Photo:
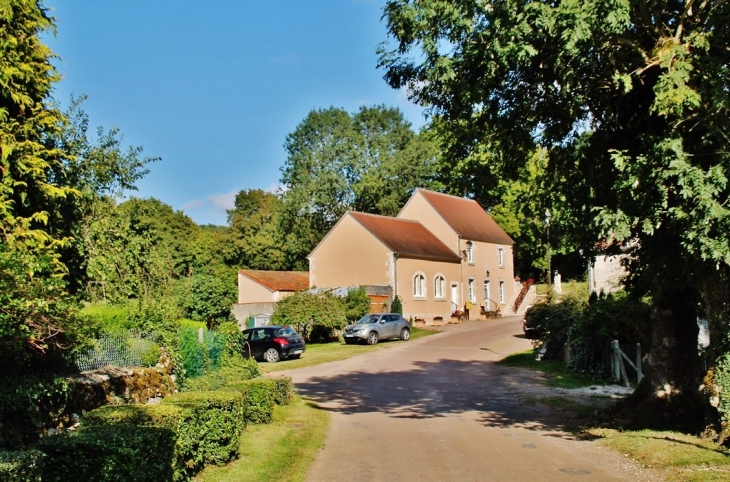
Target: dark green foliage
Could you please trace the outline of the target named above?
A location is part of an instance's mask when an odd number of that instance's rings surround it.
[[[274,400],[277,405],[288,405],[292,401],[296,391],[291,377],[280,376],[272,378],[275,382],[275,389]]]
[[[542,359],[549,360],[564,360],[564,348],[568,340],[568,333],[570,329],[577,321],[580,316],[580,308],[577,302],[570,300],[560,304],[537,304],[528,309],[525,317],[528,328],[537,328],[541,334],[540,339],[546,350]]]
[[[709,372],[712,374],[710,382],[714,385],[713,390],[713,395],[717,397],[715,404],[720,416],[722,431],[727,446],[727,438],[730,437],[730,352],[721,357],[718,361],[714,369]]]
[[[4,377],[0,379],[2,386],[0,393],[0,422],[2,426],[0,433],[0,447],[9,448],[19,447],[34,441],[43,427],[49,426],[53,420],[54,415],[62,411],[68,401],[69,393],[69,386],[65,378],[55,376],[29,373],[23,376]]]
[[[305,292],[298,292],[277,302],[271,320],[271,324],[290,325],[308,341],[315,325],[323,326],[326,331],[336,328],[340,328],[346,323],[345,308],[341,300],[328,292],[315,293]]]
[[[349,290],[345,299],[346,309],[346,318],[348,323],[354,323],[370,311],[370,301],[368,297],[366,291],[363,287],[357,287]]]
[[[48,359],[63,357],[70,347],[83,346],[91,334],[92,327],[88,320],[78,317],[75,301],[65,294],[65,284],[60,276],[64,272],[50,252],[45,250],[12,248],[3,243],[0,247],[0,338],[0,364],[6,374],[25,373],[29,370],[37,369]]]
[[[397,313],[401,315],[402,317],[403,312],[402,303],[400,298],[397,294],[393,300],[391,304],[390,311],[392,313]]]
[[[186,464],[189,469],[196,471],[208,464],[222,465],[238,457],[240,435],[244,424],[244,408],[245,398],[238,392],[220,390],[201,392],[186,392],[164,399],[162,403],[166,405],[170,404],[181,407],[192,412],[192,419],[183,424],[180,430],[180,443],[184,454],[191,454],[192,458],[186,458]]]
[[[207,275],[195,275],[189,283],[189,290],[182,303],[185,316],[193,320],[205,322],[210,329],[214,329],[220,324],[232,320],[231,305],[237,300],[237,289],[234,275],[224,278]]]
[[[221,390],[228,390],[240,393],[243,397],[245,407],[243,417],[245,424],[251,424],[270,423],[273,418],[273,408],[275,403],[276,383],[274,380],[266,378],[259,378],[246,381],[232,382],[221,388]]]
[[[42,480],[46,482],[66,482],[74,480],[82,481],[109,482],[122,480],[140,482],[172,481],[174,477],[174,469],[171,462],[175,459],[176,443],[176,432],[168,428],[119,424],[121,425],[96,426],[78,430],[69,434],[59,435],[42,439],[37,448],[48,456]]]
[[[641,300],[632,299],[624,293],[619,293],[606,297],[598,297],[593,303],[585,304],[570,298],[559,304],[537,304],[530,308],[525,316],[528,328],[536,328],[540,334],[540,343],[545,347],[544,360],[564,360],[565,346],[569,346],[571,358],[567,368],[570,372],[595,378],[607,378],[610,374],[610,348],[612,340],[618,340],[622,344],[646,343],[649,323],[649,306]]]
[[[0,480],[7,482],[41,482],[46,456],[42,452],[35,450],[28,450],[26,451],[12,452],[0,451]]]
[[[645,350],[647,348],[650,308],[646,302],[630,298],[624,293],[620,292],[598,300],[583,307],[580,315],[568,331],[571,351],[571,360],[568,366],[570,372],[597,378],[608,378],[610,374],[610,345],[613,339],[624,345],[641,343]]]

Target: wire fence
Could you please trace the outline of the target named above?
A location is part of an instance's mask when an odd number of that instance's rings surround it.
[[[76,355],[73,360],[76,367],[79,371],[85,371],[98,369],[110,365],[121,367],[146,366],[156,363],[159,352],[159,347],[151,334],[135,330],[118,333],[104,333],[99,339],[95,340],[91,348],[84,352]]]

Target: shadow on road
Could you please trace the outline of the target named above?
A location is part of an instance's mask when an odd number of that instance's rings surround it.
[[[501,366],[489,361],[466,361],[443,359],[436,362],[419,362],[416,369],[392,370],[380,373],[354,372],[344,375],[323,378],[315,377],[296,385],[300,394],[316,402],[327,410],[343,413],[356,413],[379,412],[393,417],[423,419],[475,411],[478,422],[491,427],[518,427],[536,430],[566,430],[565,412],[551,409],[539,402],[540,398],[555,397],[556,393],[540,384],[545,375],[525,369]]]

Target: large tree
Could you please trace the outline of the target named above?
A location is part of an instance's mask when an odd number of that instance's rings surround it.
[[[729,74],[730,48],[730,2],[614,0],[517,1],[433,0],[390,0],[383,13],[393,43],[380,47],[380,63],[391,86],[408,89],[411,99],[429,108],[449,129],[448,158],[455,164],[480,148],[491,151],[502,175],[513,176],[537,146],[549,150],[548,170],[557,177],[576,227],[571,234],[587,255],[593,253],[598,239],[631,245],[630,286],[633,293],[650,295],[653,303],[652,338],[645,381],[636,393],[645,401],[694,399],[701,371],[697,348],[697,315],[704,314],[710,292],[701,287],[722,281],[730,261],[730,217],[728,209],[730,156]]]
[[[283,204],[281,221],[283,229],[289,236],[290,266],[300,269],[306,268],[306,256],[322,237],[347,210],[354,210],[385,215],[396,215],[415,187],[433,187],[437,152],[429,134],[416,134],[398,109],[382,106],[362,107],[354,115],[335,107],[312,111],[286,139],[287,161],[282,168]]]

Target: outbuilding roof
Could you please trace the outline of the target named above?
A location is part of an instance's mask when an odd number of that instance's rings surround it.
[[[514,241],[491,217],[475,200],[449,195],[420,188],[415,191],[421,194],[461,238],[469,240],[498,244],[513,245]]]
[[[263,286],[272,291],[301,291],[309,289],[309,272],[303,271],[276,271],[254,270],[239,270],[240,274]]]
[[[424,226],[420,222],[357,212],[347,212],[351,216],[399,257],[459,263],[461,259],[455,252],[450,249]]]

